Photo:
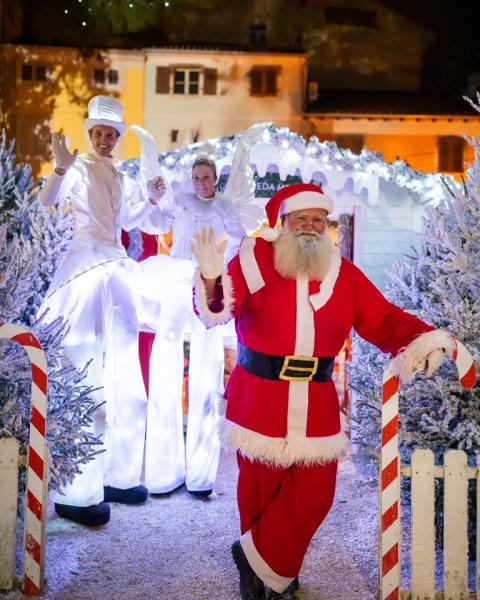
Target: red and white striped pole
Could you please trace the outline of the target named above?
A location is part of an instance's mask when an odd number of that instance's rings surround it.
[[[398,401],[399,379],[386,368],[384,372],[382,388],[382,416],[381,420],[382,438],[379,495],[380,539],[380,600],[400,600],[401,573],[400,567],[400,461],[398,449]],[[473,358],[466,348],[457,340],[453,355],[458,371],[460,384],[465,388],[472,388],[476,382],[476,374]]]
[[[48,448],[46,440],[47,382],[47,364],[44,350],[36,338],[27,330],[17,325],[0,323],[0,339],[9,339],[22,345],[30,358],[32,376],[30,426],[27,467],[26,499],[24,541],[24,556],[22,588],[25,595],[38,595],[44,586],[45,540],[46,508],[48,485]]]
[[[382,440],[379,490],[380,546],[380,575],[381,595],[380,600],[398,600],[400,596],[400,466],[398,447],[398,402],[399,380],[397,376],[393,375],[385,368],[383,377],[382,390],[382,401],[381,434]]]

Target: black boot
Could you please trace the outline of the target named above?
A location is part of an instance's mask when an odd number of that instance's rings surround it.
[[[242,600],[265,600],[265,590],[263,582],[255,573],[251,567],[246,557],[239,541],[238,540],[233,543],[231,548],[232,556],[240,574],[240,593]]]
[[[88,526],[101,526],[106,524],[110,519],[110,507],[104,502],[86,507],[80,507],[57,503],[55,503],[55,510],[59,517],[68,519],[80,524]]]
[[[199,498],[207,498],[211,495],[213,491],[212,489],[207,489],[209,490],[186,490],[193,496]]]
[[[295,578],[289,585],[282,593],[276,592],[268,587],[266,594],[266,600],[297,600],[297,597],[295,593],[299,586],[298,578]]]
[[[127,489],[122,489],[109,486],[104,486],[104,498],[105,502],[116,502],[126,504],[140,504],[146,502],[148,495],[148,491],[146,487],[141,485]]]

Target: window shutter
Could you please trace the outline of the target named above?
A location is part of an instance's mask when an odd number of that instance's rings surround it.
[[[156,67],[156,94],[168,94],[170,90],[170,67]]]
[[[33,78],[33,69],[32,65],[26,64],[22,66],[21,72],[22,80],[25,81],[31,81]]]
[[[102,69],[98,68],[94,69],[94,82],[97,84],[104,84],[105,80],[105,71],[104,69]]]
[[[253,68],[250,73],[251,85],[251,95],[262,95],[262,71],[259,69]]]
[[[119,77],[118,70],[114,69],[109,69],[108,74],[108,80],[109,84],[116,85],[119,81]]]
[[[265,71],[265,95],[276,95],[277,91],[277,71],[273,69],[269,69]]]
[[[204,82],[203,93],[206,95],[216,95],[217,91],[217,69],[211,68],[206,68],[204,71]]]
[[[464,142],[463,138],[456,136],[442,136],[438,138],[438,170],[442,172],[462,172],[464,167],[463,162]]]

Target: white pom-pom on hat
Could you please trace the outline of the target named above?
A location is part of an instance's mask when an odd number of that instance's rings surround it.
[[[265,209],[270,227],[260,230],[260,236],[268,241],[274,241],[278,239],[279,233],[275,228],[279,215],[287,214],[294,211],[311,208],[320,208],[324,210],[329,214],[334,211],[334,204],[333,199],[323,193],[322,189],[318,185],[299,183],[286,186],[277,191],[267,203]]]
[[[279,230],[275,228],[268,227],[260,230],[259,235],[264,240],[272,242],[277,240],[278,239],[280,234]]]

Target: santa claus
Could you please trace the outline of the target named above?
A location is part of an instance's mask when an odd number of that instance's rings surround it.
[[[222,425],[222,438],[225,445],[237,451],[239,469],[238,490],[241,536],[232,546],[232,554],[240,574],[240,593],[243,600],[294,599],[300,568],[312,537],[328,513],[334,498],[337,462],[347,447],[347,438],[341,430],[337,393],[331,377],[334,361],[352,327],[364,338],[394,357],[390,368],[405,380],[423,368],[430,374],[438,367],[445,353],[452,353],[453,341],[447,333],[439,331],[390,303],[355,265],[340,256],[328,237],[328,216],[333,210],[333,202],[317,185],[295,184],[279,190],[265,206],[271,228],[264,231],[261,238],[244,238],[237,256],[233,257],[226,272],[222,268],[224,245],[215,242],[213,230],[204,230],[196,236],[192,248],[199,264],[194,295],[198,314],[207,326],[214,326],[235,318],[238,341],[238,359],[225,393],[226,411]],[[281,230],[273,229],[280,215]]]

